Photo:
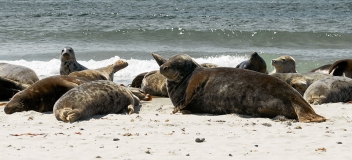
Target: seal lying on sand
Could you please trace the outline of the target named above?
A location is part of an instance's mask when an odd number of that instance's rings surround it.
[[[330,68],[332,64],[327,64],[322,66],[321,66],[317,68],[311,70],[310,72],[321,73],[325,74],[329,74],[329,68]]]
[[[267,67],[265,62],[262,57],[259,56],[257,52],[255,52],[251,54],[250,59],[242,62],[235,67],[236,68],[246,69],[255,71],[263,73],[268,73],[267,71]]]
[[[183,113],[193,112],[198,113],[225,114],[232,113],[245,114],[257,117],[274,117],[278,115],[282,115],[288,118],[296,118],[301,122],[321,122],[327,119],[315,113],[311,106],[305,101],[299,93],[286,83],[278,79],[268,75],[248,70],[221,67],[215,68],[207,68],[201,67],[187,55],[176,55],[167,60],[156,54],[152,54],[154,58],[160,66],[160,73],[164,75],[167,79],[167,87],[170,98],[175,107],[173,113],[180,111]]]
[[[279,58],[275,59],[273,59],[271,63],[274,67],[275,69],[270,73],[297,73],[296,68],[295,60],[290,56],[280,56]]]
[[[352,100],[352,79],[346,77],[330,76],[317,81],[310,85],[307,89],[303,97],[310,103],[315,104],[331,103],[342,102],[346,102]]]
[[[344,60],[340,60],[335,62],[330,66],[329,70],[329,74],[331,74],[335,76],[342,76],[344,75],[346,77],[352,78],[352,59],[342,59]]]
[[[299,73],[277,73],[269,74],[272,76],[278,78],[283,81],[285,82],[295,89],[302,95],[303,95],[306,90],[311,84],[320,79],[330,76],[329,74],[325,74],[319,73],[310,72],[308,73],[301,74]]]
[[[126,109],[128,114],[133,114],[135,106],[139,106],[140,100],[127,89],[112,82],[108,81],[100,80],[86,83],[74,88],[63,95],[57,101],[54,106],[53,111],[57,119],[66,122],[73,122],[77,120],[84,119],[91,117],[97,114],[119,113],[124,109]]]
[[[96,69],[89,69],[81,71],[76,71],[69,74],[69,76],[80,77],[84,77],[91,80],[108,80],[113,81],[114,74],[118,71],[128,66],[128,64],[127,62],[122,60],[119,60],[115,62],[115,63],[108,66]]]
[[[51,76],[53,77],[48,77],[40,80],[35,83],[24,90],[15,94],[7,104],[4,109],[6,114],[11,114],[15,112],[27,111],[32,110],[39,112],[45,112],[53,110],[53,106],[57,99],[58,99],[65,93],[69,90],[85,82],[88,82],[88,80],[80,77],[60,76]]]
[[[24,84],[11,80],[1,77],[0,78],[0,100],[7,100],[11,98],[14,95],[22,90],[30,86],[28,84]]]
[[[0,77],[2,77],[11,80],[16,81],[23,84],[32,84],[39,80],[39,79],[36,73],[31,69],[24,66],[17,65],[5,63],[0,63]]]
[[[60,74],[61,75],[67,75],[71,73],[71,72],[78,71],[86,70],[87,68],[76,61],[76,59],[74,51],[71,47],[66,47],[62,49],[60,59],[61,59]]]

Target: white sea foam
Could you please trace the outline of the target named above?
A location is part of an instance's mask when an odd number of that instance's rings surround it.
[[[147,60],[129,59],[125,59],[128,63],[130,65],[114,74],[114,81],[118,83],[127,84],[131,83],[135,76],[141,73],[160,69],[154,59]],[[59,59],[52,59],[48,61],[28,61],[21,59],[23,60],[5,61],[1,60],[0,62],[8,63],[13,64],[25,66],[34,70],[40,78],[44,78],[50,76],[59,75],[60,61]],[[199,63],[212,63],[222,67],[234,67],[241,62],[248,58],[244,57],[236,56],[223,55],[223,56],[210,57],[200,58],[195,58],[195,61]],[[77,61],[88,68],[93,69],[103,67],[113,63],[121,58],[117,56],[111,58],[99,61],[92,60],[84,61]]]

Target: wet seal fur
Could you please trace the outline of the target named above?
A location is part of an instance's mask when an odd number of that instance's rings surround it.
[[[39,79],[36,73],[31,69],[24,66],[17,65],[5,63],[0,63],[0,77],[2,77],[11,80],[16,81],[23,84],[32,84],[38,81]]]
[[[236,113],[249,115],[255,117],[267,117],[271,118],[280,115],[293,119],[296,118],[301,122],[321,122],[327,119],[315,113],[313,109],[302,97],[299,93],[286,83],[272,76],[248,70],[222,67],[214,68],[207,68],[201,67],[187,55],[176,55],[167,60],[156,54],[151,54],[160,66],[160,73],[164,75],[167,79],[167,87],[170,98],[175,107],[173,113],[180,111],[183,113],[200,113],[223,114]]]
[[[329,70],[329,74],[331,74],[335,76],[343,76],[347,77],[352,78],[352,59],[342,59],[344,60],[339,60],[335,62],[330,66]]]
[[[60,57],[61,61],[60,71],[60,75],[68,75],[73,72],[76,71],[80,71],[88,69],[88,68],[82,65],[76,61],[75,53],[73,49],[70,47],[66,47],[62,49]]]
[[[66,122],[72,122],[83,119],[89,118],[93,116],[98,114],[119,113],[126,109],[128,114],[132,114],[134,111],[134,107],[139,106],[140,100],[127,89],[114,83],[110,81],[99,80],[97,81],[89,82],[81,85],[69,91],[63,95],[57,101],[54,106],[53,111],[57,119]]]
[[[270,73],[297,73],[296,68],[296,66],[294,58],[290,56],[281,56],[277,58],[272,60],[271,65],[272,63],[272,67],[273,65],[275,69]]]
[[[65,93],[69,90],[85,82],[88,82],[88,80],[80,77],[60,76],[52,76],[40,80],[35,83],[24,90],[14,95],[9,102],[5,106],[4,110],[6,114],[11,114],[17,112],[33,110],[38,112],[42,112],[53,111],[53,107],[56,101]]]
[[[119,60],[114,63],[115,64],[108,65],[108,66],[96,69],[89,69],[80,71],[76,71],[69,74],[69,76],[79,77],[83,77],[92,80],[108,80],[113,81],[114,74],[118,71],[128,66],[128,64],[126,61],[122,60]]]
[[[332,64],[327,64],[322,66],[321,66],[317,68],[311,70],[310,72],[321,73],[325,74],[329,74],[329,68],[330,68]]]
[[[246,69],[255,71],[268,74],[267,70],[267,67],[265,62],[263,58],[259,56],[260,55],[256,52],[255,52],[251,54],[250,59],[242,62],[235,67],[236,68]]]
[[[334,76],[330,76],[317,81],[310,85],[303,96],[309,103],[317,105],[318,104],[328,103],[345,102],[352,100],[352,79],[345,77]]]

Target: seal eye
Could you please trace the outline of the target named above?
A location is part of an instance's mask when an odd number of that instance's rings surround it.
[[[61,51],[64,52],[64,50]]]
[[[285,62],[285,59],[282,59],[283,62]]]
[[[69,49],[69,52],[73,52],[73,50],[71,49]]]

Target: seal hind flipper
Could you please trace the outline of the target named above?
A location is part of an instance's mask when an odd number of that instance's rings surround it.
[[[330,66],[329,71],[328,73],[330,74],[331,73],[335,76],[342,76],[346,69],[349,63],[348,61],[350,60],[340,60],[338,61],[337,61]]]
[[[116,72],[128,66],[128,63],[126,61],[122,60],[119,60],[115,62],[115,63],[108,66],[96,69],[98,71],[102,73],[108,80],[113,81],[113,77]]]
[[[59,111],[61,112],[57,114],[55,114],[57,119],[60,120],[65,121],[63,122],[68,122],[72,123],[73,122],[79,117],[80,117],[79,112],[76,111],[71,109],[72,108],[64,108],[64,109]]]
[[[292,106],[293,106],[295,111],[297,115],[297,118],[299,122],[322,122],[326,121],[326,118],[317,114],[316,113],[313,109],[308,103],[309,102],[305,101],[302,97],[298,97],[294,98],[294,96],[291,100],[292,102]],[[298,105],[303,103],[305,105],[304,107],[300,105]],[[299,102],[300,101],[302,102]]]

